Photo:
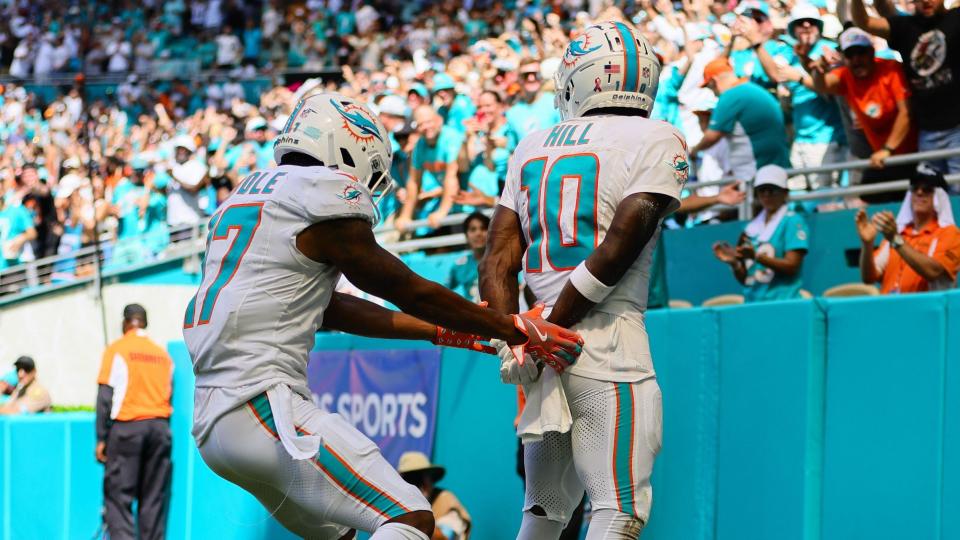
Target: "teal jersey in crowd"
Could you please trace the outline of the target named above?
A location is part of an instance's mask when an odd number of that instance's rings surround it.
[[[227,168],[231,169],[235,167],[238,161],[243,154],[245,145],[251,147],[256,156],[256,166],[253,168],[242,168],[237,171],[241,177],[254,170],[265,169],[272,166],[274,157],[273,144],[272,140],[265,141],[262,145],[253,140],[246,140],[242,143],[231,147],[225,152],[224,157],[227,163]]]
[[[651,118],[664,121],[673,125],[679,129],[681,128],[679,99],[679,92],[685,77],[680,71],[679,67],[675,65],[667,66],[666,73],[662,78],[659,85]]]
[[[560,122],[560,115],[554,104],[554,94],[550,92],[543,92],[531,105],[521,100],[509,108],[506,114],[507,124],[515,139],[519,141],[529,134],[536,130],[548,128]]]
[[[710,121],[709,129],[729,134],[730,162],[736,177],[751,178],[757,169],[769,164],[775,164],[785,168],[790,166],[783,114],[777,101],[768,92],[758,85],[750,82],[745,82],[723,92],[720,96]]]
[[[466,179],[466,185],[461,185],[462,189],[479,191],[489,196],[495,197],[499,195],[502,183],[506,180],[507,169],[509,158],[517,142],[506,123],[492,133],[495,139],[505,138],[508,146],[495,148],[492,153],[493,169],[488,168],[485,163],[483,154],[478,154],[471,163],[471,168]],[[477,208],[470,206],[463,206],[462,212],[471,212]]]
[[[19,253],[12,257],[7,257],[13,253],[8,253],[6,247],[8,242],[27,231],[33,227],[33,219],[30,211],[21,205],[17,205],[7,204],[0,212],[0,247],[2,247],[3,254],[0,258],[0,269],[21,264]]]
[[[463,122],[473,116],[476,112],[476,107],[467,95],[459,94],[455,97],[450,107],[443,106],[438,109],[438,112],[444,120],[444,125],[452,128],[462,133],[466,131]]]
[[[777,85],[766,73],[761,64],[756,52],[751,48],[734,51],[730,54],[730,61],[735,73],[739,77],[748,79],[756,84],[768,89],[774,89]],[[786,61],[793,52],[791,46],[779,40],[769,40],[762,46],[775,60],[780,59]]]
[[[466,299],[472,301],[478,301],[479,297],[478,278],[479,278],[478,267],[479,263],[470,250],[464,256],[456,260],[451,268],[447,283],[447,287]]]
[[[472,45],[487,35],[488,29],[488,23],[483,19],[469,19],[464,25],[464,32],[468,38],[468,43]]]
[[[801,282],[799,273],[792,276],[777,274],[755,261],[748,266],[744,295],[747,302],[792,299],[800,297]],[[758,237],[750,237],[757,253],[762,253],[777,258],[783,258],[788,251],[809,249],[809,231],[805,219],[789,210],[774,231],[768,242],[759,242]]]
[[[839,108],[835,100],[828,96],[821,96],[799,82],[792,81],[785,83],[785,87],[792,93],[792,118],[794,130],[795,141],[806,143],[831,143],[846,144],[846,139]],[[835,50],[837,45],[830,41],[821,39],[811,49],[810,57],[815,60],[823,56],[824,48]],[[804,73],[800,59],[793,51],[789,49],[787,59],[790,66]]]
[[[445,171],[448,164],[457,160],[463,140],[462,134],[450,127],[444,126],[440,131],[435,145],[431,147],[423,136],[417,141],[412,154],[412,169],[423,171],[420,186],[421,193],[442,188]],[[439,197],[426,201],[417,217],[424,218],[436,209],[439,204]]]

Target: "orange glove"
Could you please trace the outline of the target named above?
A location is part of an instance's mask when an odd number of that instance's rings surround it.
[[[515,327],[529,338],[525,344],[510,346],[521,367],[524,363],[524,354],[528,354],[532,358],[543,362],[555,370],[558,374],[574,363],[582,351],[583,339],[576,333],[551,323],[542,318],[544,304],[537,304],[534,308],[525,313],[513,315]]]
[[[435,337],[430,341],[436,345],[454,348],[462,348],[484,353],[496,355],[498,350],[489,344],[489,338],[481,336],[457,331],[438,326]]]

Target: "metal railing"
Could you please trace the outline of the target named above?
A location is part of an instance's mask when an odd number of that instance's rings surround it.
[[[125,264],[110,264],[118,243],[102,237],[100,252],[100,264],[96,264],[96,246],[88,246],[72,252],[28,262],[0,271],[0,305],[26,297],[80,284],[95,283],[102,279],[177,260],[183,260],[185,269],[191,272],[199,272],[200,257],[204,249],[206,224],[174,229],[170,231],[171,242],[161,251],[139,261],[132,261]],[[465,246],[465,235],[460,232],[437,236],[399,240],[401,233],[390,222],[374,230],[385,249],[397,254],[430,249]],[[791,194],[790,201],[810,201],[906,190],[909,186],[908,180],[891,181]],[[893,156],[886,161],[889,166],[960,156],[960,148]],[[869,160],[854,160],[816,167],[792,169],[787,171],[789,175],[808,174],[868,168]],[[724,185],[741,180],[749,187],[753,179],[743,180],[726,178],[716,181],[690,184],[688,188],[694,190],[704,187]],[[440,221],[440,226],[461,225],[469,214],[459,213],[447,216]],[[411,221],[405,232],[428,226],[427,219]],[[960,185],[960,174],[946,175],[947,182]],[[740,206],[741,214],[750,207],[746,203]],[[481,210],[487,215],[492,215],[493,208]],[[85,269],[81,276],[76,276],[77,268]]]

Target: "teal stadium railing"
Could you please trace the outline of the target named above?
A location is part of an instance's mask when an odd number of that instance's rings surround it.
[[[647,323],[664,400],[664,443],[654,474],[654,507],[645,540],[816,540],[883,539],[947,540],[960,538],[960,333],[960,291],[905,296],[802,300],[728,307],[657,311],[648,314]],[[444,484],[458,494],[475,518],[474,540],[512,539],[519,524],[522,487],[514,472],[514,390],[498,382],[496,361],[466,352],[445,350],[441,370],[439,413],[433,459],[448,468]],[[0,419],[0,540],[90,539],[100,524],[102,468],[93,461],[93,415],[72,413]],[[260,539],[289,537],[248,495],[217,478],[202,464],[189,434],[192,399],[192,375],[182,342],[168,345],[177,363],[174,419],[174,475],[168,537],[186,540],[212,538]],[[316,345],[326,349],[375,349],[403,347],[397,343],[325,334]]]

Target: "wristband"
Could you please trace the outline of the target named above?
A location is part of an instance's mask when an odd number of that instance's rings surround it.
[[[894,152],[894,148],[892,148],[888,145],[884,145],[882,148],[882,150],[886,150],[888,153],[893,154]]]
[[[571,273],[569,279],[570,283],[586,298],[594,303],[600,303],[606,298],[615,287],[615,285],[606,285],[596,278],[585,266],[585,262],[581,262]]]

